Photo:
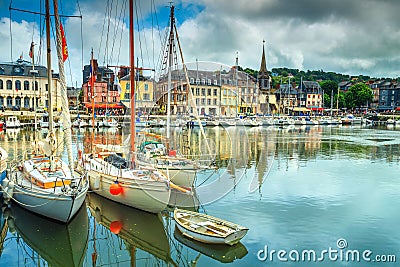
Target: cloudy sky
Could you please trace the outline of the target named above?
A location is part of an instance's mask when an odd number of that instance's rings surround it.
[[[398,77],[400,73],[400,21],[398,13],[400,9],[400,1],[395,0],[218,0],[177,0],[175,13],[178,31],[186,62],[205,61],[216,62],[227,65],[234,65],[237,53],[239,58],[239,65],[259,70],[263,41],[266,40],[267,68],[281,67],[296,68],[303,70],[318,70],[331,71],[354,75],[364,74],[374,77]],[[127,5],[126,0],[83,0],[77,1],[71,0],[60,3],[60,12],[66,15],[82,15],[82,21],[77,18],[66,18],[62,19],[66,33],[70,57],[66,63],[67,81],[69,85],[82,85],[82,66],[89,64],[91,48],[101,65],[128,65],[128,44]],[[160,66],[161,45],[164,39],[165,29],[168,25],[169,5],[167,0],[137,0],[135,47],[135,56],[139,58],[139,65],[152,68]],[[12,60],[17,59],[22,53],[25,60],[29,60],[28,52],[31,41],[37,42],[36,51],[44,51],[40,48],[41,16],[15,11],[11,12],[11,25],[9,8],[10,1],[0,0],[0,62],[11,62],[10,36],[12,36]],[[27,5],[33,1],[13,0],[11,7],[36,11],[43,9],[39,6]],[[46,58],[37,58],[43,65]],[[53,68],[57,70],[57,66],[54,60]]]

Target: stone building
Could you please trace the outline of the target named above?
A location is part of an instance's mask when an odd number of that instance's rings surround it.
[[[37,65],[33,67],[31,62],[19,58],[16,62],[0,63],[0,109],[19,110],[30,110],[48,108],[48,85],[47,68],[43,66]],[[52,74],[52,94],[53,100],[52,102],[54,110],[61,110],[61,96],[60,89],[61,87],[58,74]]]

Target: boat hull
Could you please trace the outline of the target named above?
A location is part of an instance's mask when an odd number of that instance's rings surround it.
[[[86,172],[89,180],[90,188],[97,194],[104,197],[119,203],[152,213],[157,213],[162,211],[166,208],[169,201],[171,188],[170,190],[169,186],[166,181],[157,181],[145,179],[128,179],[106,174],[92,170]],[[110,192],[110,188],[117,180],[122,189],[122,193],[115,195]]]
[[[88,187],[87,183],[77,195],[61,195],[51,192],[51,190],[45,190],[29,188],[18,183],[15,183],[13,197],[16,203],[33,212],[52,219],[63,222],[69,222],[78,211],[83,204],[84,203]]]
[[[203,243],[214,244],[222,244],[233,245],[239,242],[247,234],[248,228],[211,216],[187,210],[175,209],[174,212],[174,216],[176,228],[185,236]]]

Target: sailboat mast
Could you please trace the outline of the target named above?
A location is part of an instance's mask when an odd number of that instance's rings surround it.
[[[129,0],[129,33],[130,55],[130,82],[131,86],[130,91],[130,103],[131,113],[130,140],[131,148],[130,150],[132,154],[131,157],[132,166],[134,166],[135,160],[135,133],[136,135],[135,128],[135,77],[135,72],[134,49],[134,20],[133,15],[134,17],[133,9],[134,7],[133,0]]]
[[[169,44],[168,42],[169,48],[169,55],[168,76],[168,81],[167,102],[167,128],[166,132],[167,144],[168,144],[170,137],[170,123],[171,117],[170,119],[171,113],[171,92],[172,90],[171,73],[173,65],[173,52],[174,32],[174,7],[172,4],[170,14],[170,25]]]
[[[62,45],[61,26],[59,18],[58,7],[58,0],[53,0],[55,18],[57,43],[57,51],[59,72],[61,88],[61,90],[62,118],[65,136],[65,142],[67,149],[68,161],[71,172],[74,170],[74,164],[72,148],[72,142],[71,123],[70,114],[67,96],[67,89],[65,77],[64,63],[63,56]]]
[[[46,26],[46,35],[47,55],[47,59],[48,89],[48,104],[49,124],[49,133],[52,133],[53,129],[53,110],[51,93],[52,89],[52,85],[51,60],[51,56],[50,35],[50,13],[49,0],[46,0],[45,4],[46,12],[45,16]]]

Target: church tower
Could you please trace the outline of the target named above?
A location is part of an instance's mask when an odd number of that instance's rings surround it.
[[[259,85],[260,90],[266,92],[264,91],[268,91],[270,88],[270,77],[269,77],[266,65],[265,50],[265,40],[263,40],[263,47],[261,63],[260,69],[257,77]]]

